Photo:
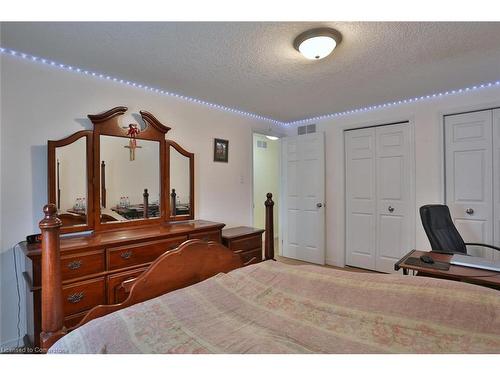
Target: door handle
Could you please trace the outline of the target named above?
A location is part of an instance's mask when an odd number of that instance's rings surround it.
[[[389,205],[388,210],[390,213],[394,212],[394,207],[390,206]]]
[[[472,208],[468,208],[464,211],[469,215],[473,215],[474,213],[474,209]]]
[[[316,206],[318,208],[320,208],[324,205],[321,203],[317,203]]]

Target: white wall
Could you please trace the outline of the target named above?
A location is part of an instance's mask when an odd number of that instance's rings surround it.
[[[151,111],[160,121],[173,128],[166,137],[173,139],[186,149],[195,153],[195,217],[224,222],[228,226],[252,224],[252,142],[252,131],[268,129],[268,123],[155,94],[109,82],[55,69],[2,55],[1,60],[2,97],[1,190],[1,254],[2,261],[1,284],[1,345],[14,345],[17,338],[16,325],[17,305],[12,248],[14,244],[24,239],[26,235],[37,232],[42,206],[47,202],[47,139],[57,140],[83,129],[91,129],[91,124],[85,115],[98,113],[119,105],[129,106],[129,112],[137,113],[141,109]],[[239,150],[229,154],[229,163],[213,163],[213,141],[215,137],[228,139],[232,150]],[[25,323],[21,315],[21,338],[24,334]],[[130,114],[123,119],[124,125],[130,120],[135,122]]]
[[[415,152],[416,168],[415,175],[416,205],[415,209],[416,237],[416,248],[430,249],[429,243],[421,225],[418,208],[424,204],[439,203],[444,203],[443,130],[442,118],[444,114],[496,107],[500,107],[500,88],[496,87],[440,98],[373,111],[317,122],[318,131],[324,131],[326,136],[326,218],[327,264],[343,266],[345,261],[344,238],[345,234],[344,205],[344,151],[343,130],[366,126],[378,125],[407,120],[413,123],[415,134]],[[288,131],[289,135],[296,135],[296,130],[293,128]]]

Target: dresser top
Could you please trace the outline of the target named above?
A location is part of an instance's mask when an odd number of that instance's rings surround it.
[[[85,235],[74,235],[61,238],[60,245],[62,251],[81,249],[103,248],[110,245],[115,246],[126,245],[134,243],[171,237],[210,230],[219,230],[223,228],[225,224],[221,223],[202,220],[190,220],[188,221],[182,221],[165,223],[137,228],[133,228],[100,232],[95,232]],[[41,254],[41,243],[29,244],[22,242],[21,247],[27,256],[35,256]]]
[[[229,228],[222,230],[222,237],[226,239],[232,239],[240,237],[249,236],[251,235],[262,234],[265,230],[256,228],[244,226],[240,226],[238,227]]]

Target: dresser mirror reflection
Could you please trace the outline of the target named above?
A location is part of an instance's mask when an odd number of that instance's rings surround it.
[[[91,212],[93,202],[91,181],[92,177],[92,131],[80,131],[60,141],[48,141],[48,196],[50,202],[56,205],[59,218],[62,222],[62,232],[81,231],[88,230],[93,225],[93,217],[89,213],[89,206]]]
[[[160,142],[149,140],[136,139],[131,141],[130,138],[100,135],[100,168],[101,182],[100,186],[101,196],[101,214],[100,219],[101,223],[132,220],[158,218],[160,214]]]
[[[169,212],[171,221],[194,219],[194,154],[189,152],[173,141],[167,139],[167,160],[169,180],[169,190],[170,194],[169,205]]]

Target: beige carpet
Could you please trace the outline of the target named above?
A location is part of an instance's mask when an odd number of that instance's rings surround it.
[[[310,263],[294,259],[288,258],[282,256],[276,255],[275,257],[277,261],[287,264],[296,265],[312,265],[312,263]],[[328,264],[320,267],[324,267],[331,268],[355,272],[376,273],[376,271],[374,271],[363,269],[347,266],[343,268],[329,265]]]

